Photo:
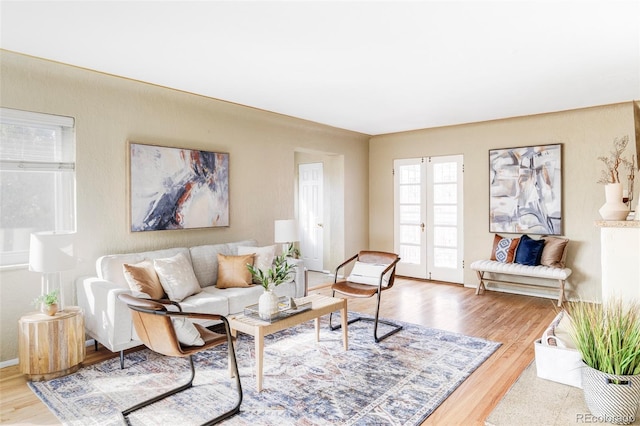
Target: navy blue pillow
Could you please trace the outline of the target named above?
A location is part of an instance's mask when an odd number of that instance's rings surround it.
[[[520,242],[517,248],[514,262],[519,264],[532,266],[536,266],[540,264],[543,249],[545,241],[541,239],[537,240],[532,239],[526,235],[524,235],[520,238]]]

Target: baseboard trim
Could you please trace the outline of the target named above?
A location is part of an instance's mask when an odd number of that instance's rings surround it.
[[[0,362],[0,369],[3,368],[12,366],[20,364],[19,363],[19,359],[17,358],[13,359],[12,359]]]

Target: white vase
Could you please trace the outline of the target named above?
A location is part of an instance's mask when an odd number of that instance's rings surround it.
[[[277,295],[271,290],[266,290],[260,297],[258,303],[258,309],[260,318],[268,321],[272,319],[278,312],[278,303],[279,299]]]
[[[598,210],[603,220],[618,221],[625,220],[629,212],[629,207],[621,200],[623,199],[622,192],[622,183],[611,183],[605,185],[605,195],[606,203]]]

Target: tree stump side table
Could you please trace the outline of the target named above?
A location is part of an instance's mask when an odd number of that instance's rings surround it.
[[[19,357],[20,371],[33,381],[48,380],[75,372],[79,367],[85,356],[84,316],[80,307],[65,307],[64,312],[59,312],[54,316],[50,316],[37,312],[30,313],[20,318],[19,323]]]

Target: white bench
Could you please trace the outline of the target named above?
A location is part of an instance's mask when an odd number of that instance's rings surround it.
[[[513,285],[531,286],[536,287],[549,288],[549,286],[535,283],[523,283],[494,278],[486,276],[486,273],[497,274],[512,275],[524,277],[530,277],[553,280],[558,283],[553,286],[559,288],[558,307],[561,307],[562,303],[565,299],[564,289],[566,279],[571,275],[572,271],[570,268],[564,268],[545,266],[529,266],[516,263],[503,263],[498,261],[488,260],[478,260],[471,263],[471,269],[476,271],[479,281],[476,290],[476,296],[486,289],[485,282],[507,283]]]

